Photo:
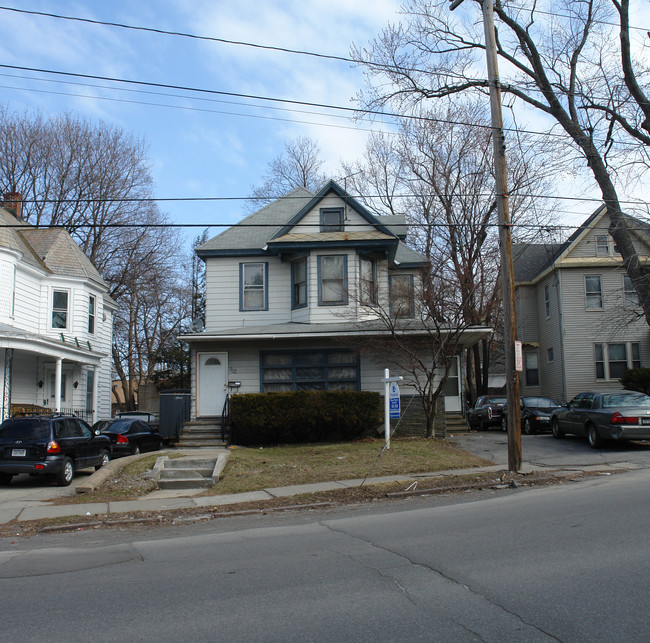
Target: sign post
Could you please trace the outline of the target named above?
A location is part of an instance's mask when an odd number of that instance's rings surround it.
[[[403,376],[390,377],[389,369],[385,369],[383,381],[385,386],[385,393],[384,397],[385,401],[384,407],[385,419],[385,448],[390,448],[390,419],[400,419],[400,394],[397,382],[402,380]]]

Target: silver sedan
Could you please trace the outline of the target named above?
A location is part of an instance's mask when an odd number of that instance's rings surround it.
[[[600,448],[605,440],[641,440],[650,439],[650,396],[632,391],[621,391],[608,393],[588,392],[580,393],[565,406],[553,412],[551,419],[551,428],[553,437],[560,439],[566,434],[573,434],[587,437],[589,445],[593,448]]]

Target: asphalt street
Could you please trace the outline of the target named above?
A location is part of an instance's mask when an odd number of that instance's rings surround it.
[[[353,513],[319,512],[264,520],[236,519],[187,528],[124,535],[118,540],[104,532],[59,535],[13,549],[5,540],[0,556],[0,589],[3,599],[3,635],[7,640],[94,641],[132,640],[143,641],[522,641],[648,641],[647,613],[650,602],[649,514],[647,510],[650,470],[645,469],[612,476],[590,478],[573,483],[447,500],[446,505],[421,499],[415,508],[381,503]]]

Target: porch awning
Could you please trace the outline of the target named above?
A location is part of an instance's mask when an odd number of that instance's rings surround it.
[[[99,366],[101,359],[106,355],[92,349],[92,344],[80,342],[73,337],[62,335],[57,339],[41,335],[3,324],[0,324],[0,348],[7,348],[25,351],[54,358],[62,358],[63,360],[93,366]]]

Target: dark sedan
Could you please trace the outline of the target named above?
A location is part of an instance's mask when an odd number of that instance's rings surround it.
[[[650,396],[632,391],[621,391],[610,393],[584,392],[577,395],[563,408],[554,412],[551,419],[551,428],[553,436],[559,439],[568,433],[587,437],[589,445],[593,448],[600,448],[605,440],[617,440],[617,441],[650,439]]]
[[[554,411],[562,408],[560,404],[548,398],[533,396],[521,397],[520,404],[520,411],[522,432],[528,435],[538,432],[551,430],[551,416]],[[503,431],[507,431],[507,404],[503,406],[502,427]]]
[[[112,420],[96,422],[95,426],[103,434],[110,438],[113,457],[132,455],[136,455],[143,452],[160,450],[162,446],[162,436],[147,423],[135,418],[116,418]]]
[[[468,427],[471,430],[476,428],[483,430],[491,426],[501,426],[502,408],[506,401],[506,397],[485,395],[478,398],[473,406],[468,409],[466,418]]]

